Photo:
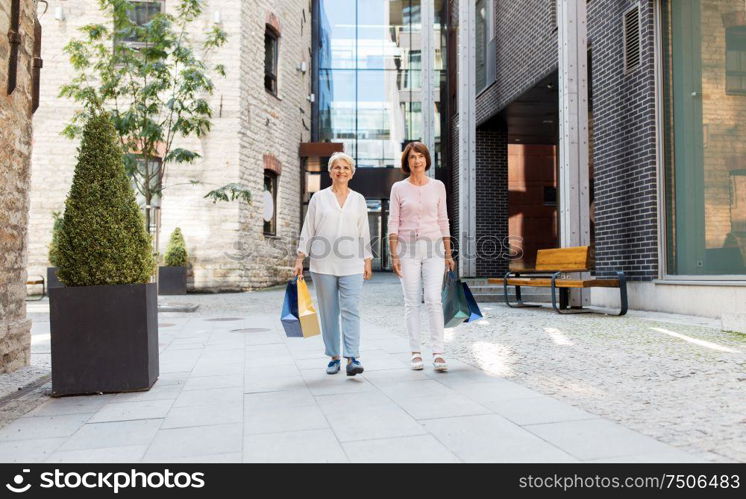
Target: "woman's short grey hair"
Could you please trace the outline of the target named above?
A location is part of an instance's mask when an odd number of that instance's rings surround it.
[[[331,172],[333,166],[338,160],[342,160],[348,163],[351,169],[353,176],[356,168],[355,166],[355,162],[353,158],[347,154],[343,152],[336,152],[329,158],[328,165],[328,171]]]

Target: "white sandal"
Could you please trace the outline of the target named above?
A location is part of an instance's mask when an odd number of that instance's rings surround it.
[[[410,364],[412,370],[422,370],[423,368],[423,361],[422,354],[420,353],[413,353],[411,357]],[[414,360],[417,359],[419,360]]]
[[[441,352],[437,354],[433,354],[433,365],[435,371],[444,372],[448,371],[448,366],[445,358]],[[437,358],[443,361],[441,362],[436,362]]]

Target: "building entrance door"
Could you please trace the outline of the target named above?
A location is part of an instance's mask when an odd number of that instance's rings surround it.
[[[391,270],[388,245],[387,230],[388,208],[388,200],[371,200],[367,200],[368,208],[368,217],[371,234],[371,249],[373,254],[372,269],[375,271],[387,271]]]

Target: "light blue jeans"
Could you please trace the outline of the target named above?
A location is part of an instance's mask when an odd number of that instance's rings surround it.
[[[312,273],[312,277],[318,304],[322,330],[322,335],[325,346],[325,354],[331,357],[340,357],[340,316],[343,335],[344,357],[359,357],[360,329],[360,318],[358,310],[363,281],[363,274],[340,276],[325,274]]]

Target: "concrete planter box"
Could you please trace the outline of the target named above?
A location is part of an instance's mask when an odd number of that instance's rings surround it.
[[[163,295],[182,295],[186,294],[187,282],[187,267],[161,266],[159,269],[159,287],[158,294]]]
[[[48,290],[55,288],[64,287],[64,284],[58,279],[57,274],[57,267],[47,267],[47,272],[46,285]]]
[[[141,284],[70,287],[54,288],[50,290],[50,315],[52,371],[52,396],[148,390],[159,376],[157,304],[156,283]]]

